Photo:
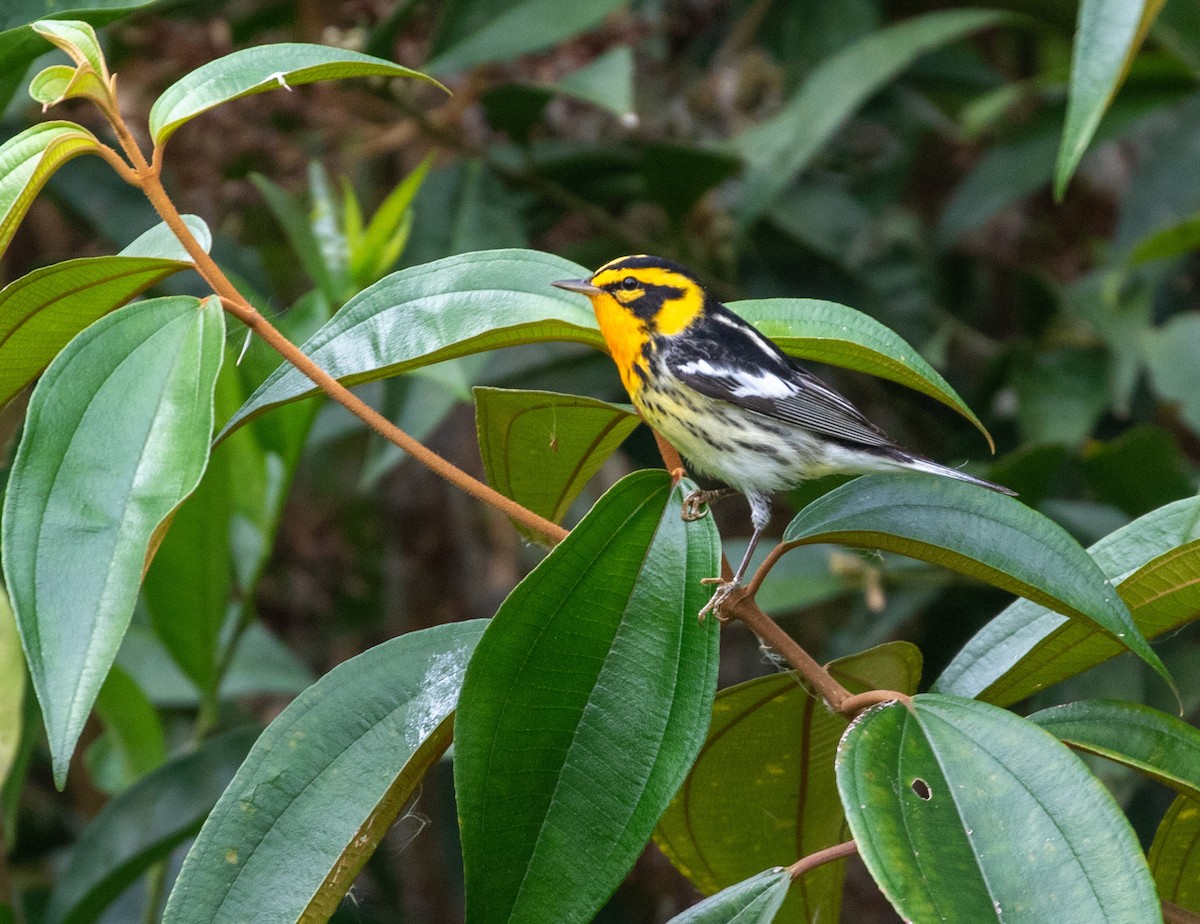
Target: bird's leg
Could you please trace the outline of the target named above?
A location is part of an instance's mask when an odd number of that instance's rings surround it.
[[[700,519],[707,515],[707,507],[720,499],[738,493],[734,488],[721,488],[712,490],[696,490],[690,493],[684,498],[682,506],[682,519],[689,522]]]
[[[709,601],[697,615],[702,622],[711,611],[718,620],[723,620],[719,609],[739,587],[758,543],[768,522],[770,514],[770,501],[765,495],[747,492],[754,529],[742,559],[731,580],[726,581],[719,577],[703,579],[702,583],[719,585]]]

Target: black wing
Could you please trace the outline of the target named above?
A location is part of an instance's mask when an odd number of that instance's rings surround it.
[[[843,442],[878,448],[896,448],[896,444],[844,397],[790,359],[778,347],[722,306],[712,306],[686,339],[665,342],[660,356],[677,378],[700,393]]]

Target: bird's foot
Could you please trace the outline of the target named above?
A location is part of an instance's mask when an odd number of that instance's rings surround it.
[[[696,490],[688,494],[683,500],[681,516],[683,520],[689,522],[701,519],[707,515],[709,505],[714,502],[735,492],[730,489],[716,489],[714,490]]]
[[[701,579],[701,584],[718,586],[709,601],[699,612],[698,617],[699,622],[703,623],[710,613],[721,623],[727,622],[730,617],[722,614],[721,607],[734,598],[733,602],[736,603],[744,589],[740,583],[717,577]]]

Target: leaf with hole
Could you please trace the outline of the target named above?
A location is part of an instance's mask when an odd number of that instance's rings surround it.
[[[372,76],[416,78],[440,85],[425,74],[379,58],[344,49],[322,45],[295,43],[283,43],[256,46],[237,51],[201,66],[167,88],[154,103],[149,114],[150,134],[156,146],[164,144],[177,129],[191,119],[221,104],[253,94],[325,80]]]
[[[686,780],[655,829],[655,841],[674,865],[706,895],[733,888],[767,865],[786,866],[807,855],[847,840],[845,821],[837,796],[832,755],[849,722],[807,691],[796,673],[781,673],[751,680],[720,691],[714,702],[712,723],[705,743]],[[853,693],[878,688],[914,693],[920,678],[921,652],[907,642],[893,642],[831,663],[828,670]],[[814,869],[794,884],[783,906],[783,920],[836,920],[839,912],[845,863],[829,863]],[[728,781],[734,777],[748,781],[735,801],[728,797]]]
[[[476,619],[409,633],[376,646],[336,667],[298,697],[264,731],[205,822],[180,871],[163,916],[164,924],[325,921],[336,911],[358,873],[413,794],[428,768],[443,754],[451,739],[451,719],[466,666],[486,623]]]
[[[1106,633],[1085,623],[1071,619],[1029,600],[1020,600],[1008,607],[974,636],[945,669],[932,688],[940,692],[976,697],[1001,705],[1012,704],[1052,684],[1112,658],[1124,649]],[[1107,579],[1115,585],[1143,636],[1152,638],[1174,630],[1200,615],[1200,513],[1200,499],[1190,498],[1159,508],[1105,537],[1087,550]]]
[[[906,920],[977,924],[990,921],[1077,924],[1161,921],[1154,885],[1134,832],[1109,792],[1065,746],[1031,722],[989,704],[934,694],[913,696],[910,709],[900,702],[874,707],[854,720],[838,748],[837,782],[850,827],[867,868],[899,914]]]
[[[175,297],[143,301],[103,317],[77,336],[52,362],[33,393],[4,503],[2,532],[4,573],[49,737],[56,780],[61,787],[74,746],[130,620],[153,533],[174,508],[195,488],[206,466],[213,423],[213,388],[223,353],[224,318],[218,301]]]
[[[712,591],[699,581],[718,572],[720,543],[711,517],[689,523],[681,519],[682,498],[693,485],[685,481],[673,487],[665,471],[639,471],[609,489],[575,529],[512,592],[491,621],[468,668],[455,725],[455,780],[464,865],[467,921],[521,920],[568,923],[589,921],[631,868],[703,743],[716,685],[718,626],[695,618]]]
[[[561,523],[571,504],[609,456],[641,421],[628,407],[583,397],[545,392],[476,387],[474,391],[479,445],[488,481],[498,491],[553,522]]]

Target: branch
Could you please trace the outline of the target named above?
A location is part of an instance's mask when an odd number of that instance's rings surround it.
[[[802,858],[787,868],[793,882],[808,872],[824,864],[848,857],[857,853],[857,846],[855,841],[852,840],[821,850]]]
[[[555,544],[565,538],[567,530],[523,507],[457,467],[422,444],[370,407],[317,365],[264,317],[246,300],[190,232],[162,184],[159,174],[160,154],[155,150],[152,164],[146,160],[118,111],[110,114],[120,144],[133,165],[137,184],[190,255],[197,270],[219,297],[223,306],[326,393],[386,439],[398,446],[432,471],[472,496],[494,507]]]

